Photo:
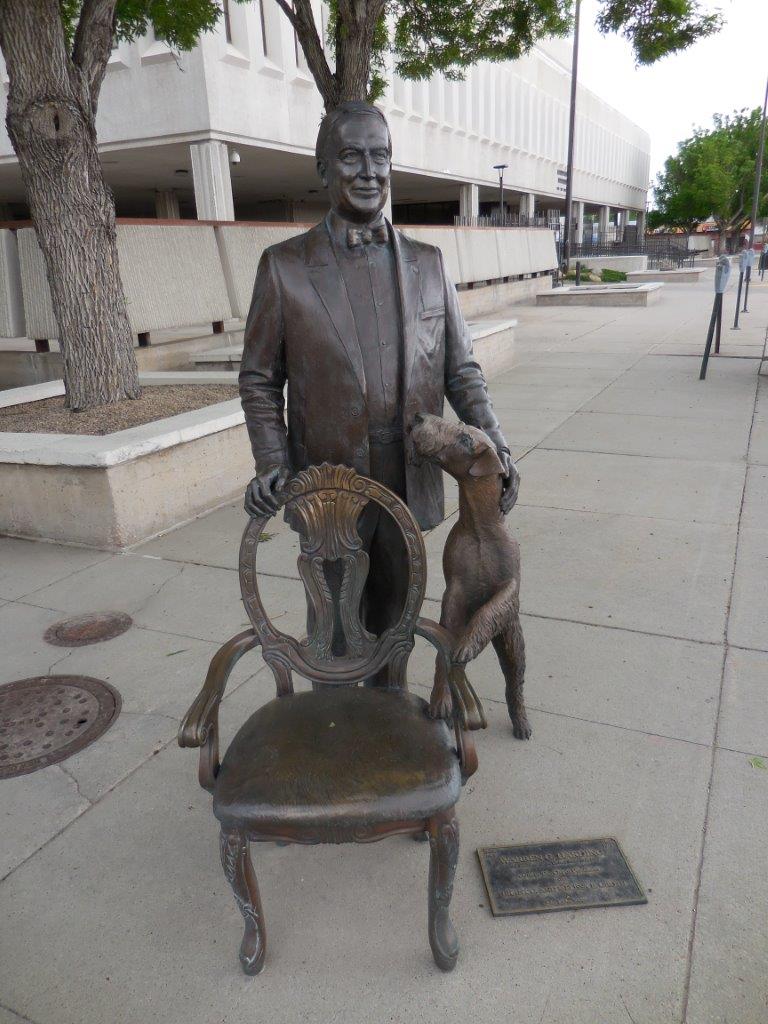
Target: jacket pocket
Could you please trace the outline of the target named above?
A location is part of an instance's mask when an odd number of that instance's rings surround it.
[[[445,309],[443,305],[423,310],[419,315],[419,320],[427,320],[443,316],[445,313]]]

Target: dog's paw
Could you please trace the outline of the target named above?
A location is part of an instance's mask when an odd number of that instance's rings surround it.
[[[518,739],[522,739],[526,740],[530,738],[532,734],[532,728],[524,712],[523,714],[511,716],[513,732],[513,736]]]
[[[453,661],[462,666],[475,659],[481,652],[482,646],[470,637],[459,641],[453,653]]]
[[[436,719],[448,720],[451,718],[453,707],[452,697],[450,691],[447,687],[434,687],[430,700],[428,713],[431,718]]]

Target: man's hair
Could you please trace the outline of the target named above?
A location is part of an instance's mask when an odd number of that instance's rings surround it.
[[[386,118],[381,110],[374,106],[362,101],[347,101],[325,114],[320,124],[317,138],[315,154],[317,162],[324,159],[327,144],[337,124],[345,117],[351,115],[371,115],[380,118],[386,129],[387,133],[389,154],[392,155],[392,145],[391,136]]]

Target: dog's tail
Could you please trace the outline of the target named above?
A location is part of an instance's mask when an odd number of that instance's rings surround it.
[[[519,614],[519,582],[513,579],[484,604],[472,617],[463,635],[459,640],[454,656],[455,660],[460,663],[465,663],[476,658],[492,639],[506,628],[512,618]]]

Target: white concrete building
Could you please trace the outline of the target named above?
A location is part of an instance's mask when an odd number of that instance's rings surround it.
[[[106,178],[115,193],[118,216],[142,217],[295,221],[316,219],[325,208],[314,166],[314,142],[323,107],[291,27],[274,0],[227,4],[228,17],[191,52],[178,55],[152,36],[115,48],[103,87],[98,114],[98,129]],[[517,62],[474,67],[461,84],[437,76],[427,82],[406,82],[394,76],[382,104],[391,125],[394,147],[393,194],[395,221],[402,223],[452,223],[455,214],[473,215],[498,203],[497,164],[505,164],[505,199],[510,211],[541,215],[563,208],[570,75],[570,42],[550,41]],[[603,229],[611,221],[627,224],[627,211],[644,211],[649,177],[649,136],[589,90],[579,88],[574,186],[577,220],[590,213]],[[4,127],[0,131],[0,218],[26,216],[24,191],[16,159]],[[317,0],[317,20],[324,25],[327,13]]]

